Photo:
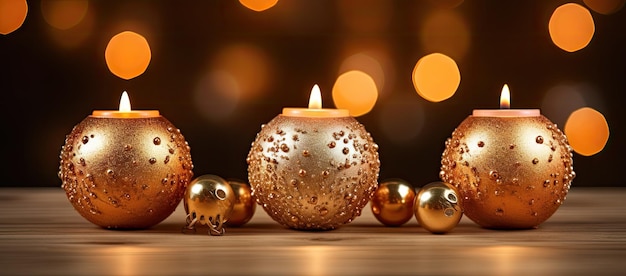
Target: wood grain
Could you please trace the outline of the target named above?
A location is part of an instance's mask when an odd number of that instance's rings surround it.
[[[364,209],[363,215],[351,223],[336,230],[323,232],[307,232],[287,229],[272,221],[260,207],[250,223],[240,228],[228,228],[225,236],[209,236],[203,231],[185,234],[181,232],[185,216],[182,205],[164,222],[148,230],[130,231],[105,230],[89,223],[75,212],[60,188],[2,188],[0,194],[0,275],[417,275],[446,275],[457,274],[482,275],[623,275],[626,267],[626,188],[573,188],[563,206],[546,222],[537,229],[509,231],[483,229],[465,218],[452,232],[444,235],[433,235],[419,227],[415,219],[400,228],[385,227],[374,218],[368,206]]]

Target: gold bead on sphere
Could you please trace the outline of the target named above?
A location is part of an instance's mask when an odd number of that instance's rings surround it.
[[[377,180],[380,166],[378,148],[371,136],[359,122],[352,117],[319,118],[311,117],[295,117],[279,115],[261,129],[252,145],[247,159],[249,181],[255,198],[272,219],[287,227],[302,230],[330,230],[350,222],[361,214],[362,209],[370,200],[378,184]]]
[[[414,210],[415,216],[420,226],[429,231],[436,234],[440,234],[448,232],[457,226],[463,215],[463,211],[459,201],[458,195],[454,187],[442,182],[433,182],[426,185],[419,190],[415,199]]]
[[[195,224],[205,225],[209,227],[209,234],[214,235],[221,235],[225,232],[224,225],[226,221],[230,218],[236,198],[235,193],[228,182],[219,176],[207,174],[198,177],[191,181],[186,191],[184,198],[184,206],[186,215],[186,229],[195,229]]]
[[[247,223],[253,216],[256,210],[256,202],[252,196],[250,186],[246,183],[242,181],[236,180],[228,180],[229,183],[234,192],[235,196],[235,201],[232,212],[229,219],[226,223],[227,226],[241,226]]]
[[[386,226],[400,226],[404,224],[412,218],[414,214],[413,206],[415,199],[415,191],[411,184],[401,179],[389,179],[380,183],[378,189],[375,191],[370,203],[372,212],[377,219]]]
[[[574,176],[572,152],[565,136],[555,125],[542,115],[526,117],[485,117],[469,116],[457,127],[445,144],[445,149],[442,155],[440,178],[456,187],[463,205],[465,215],[478,224],[487,228],[534,228],[549,218],[564,202]]]
[[[173,213],[183,197],[186,187],[193,175],[193,166],[190,153],[190,148],[179,130],[162,116],[142,118],[106,118],[90,116],[75,126],[66,139],[61,151],[59,176],[62,181],[62,186],[70,202],[79,214],[92,223],[105,228],[128,229],[148,228],[159,223]]]

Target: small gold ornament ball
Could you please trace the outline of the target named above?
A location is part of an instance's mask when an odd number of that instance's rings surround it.
[[[404,224],[412,218],[414,214],[413,208],[415,199],[415,191],[411,184],[404,180],[400,179],[389,179],[380,183],[378,188],[375,192],[370,203],[372,212],[377,219],[386,226],[400,226]]]
[[[485,117],[469,116],[453,131],[452,136],[445,142],[445,149],[442,155],[440,177],[442,181],[452,184],[456,187],[462,200],[465,215],[478,224],[487,228],[504,228],[515,229],[534,228],[549,218],[563,204],[574,177],[572,151],[565,136],[557,126],[542,115],[527,117]]]
[[[323,118],[307,117],[294,117],[279,115],[262,127],[251,147],[247,160],[249,181],[255,198],[271,218],[283,225],[297,230],[330,230],[350,222],[361,214],[362,209],[370,200],[378,185],[378,176],[380,165],[377,145],[362,124],[352,117]]]
[[[450,231],[457,226],[463,215],[463,211],[459,201],[458,195],[454,187],[448,184],[441,182],[433,182],[426,185],[419,190],[415,199],[414,208],[415,216],[420,226],[429,231],[436,234],[442,234]]]
[[[173,213],[183,197],[186,188],[193,175],[193,167],[189,147],[179,129],[162,116],[146,118],[105,118],[89,116],[76,125],[66,139],[61,151],[59,176],[62,181],[62,186],[70,202],[80,215],[89,221],[104,228],[133,229],[147,228],[157,224]]]
[[[184,198],[184,206],[186,214],[187,229],[195,229],[196,224],[205,225],[209,227],[209,233],[212,235],[222,235],[224,232],[224,224],[229,219],[234,207],[236,199],[235,193],[228,181],[216,175],[206,174],[198,177],[192,180],[186,190]]]
[[[234,192],[235,197],[235,201],[232,212],[229,219],[226,223],[226,225],[235,227],[244,225],[252,218],[256,210],[256,202],[252,196],[250,186],[246,183],[242,181],[236,180],[228,180],[229,183]]]

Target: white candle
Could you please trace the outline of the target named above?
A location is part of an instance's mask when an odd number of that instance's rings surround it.
[[[312,89],[310,97],[309,102],[308,108],[290,108],[292,107],[283,108],[282,114],[283,116],[298,117],[325,118],[348,117],[350,112],[346,109],[338,109],[322,108],[321,92],[317,83]]]
[[[473,116],[480,117],[525,117],[540,116],[540,109],[510,109],[510,92],[508,87],[509,86],[505,84],[502,89],[500,103],[500,109],[479,109],[473,110]]]

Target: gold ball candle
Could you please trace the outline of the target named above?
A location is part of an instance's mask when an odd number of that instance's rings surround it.
[[[490,109],[476,110],[459,125],[445,143],[445,149],[442,155],[440,178],[445,182],[452,184],[458,189],[465,215],[478,224],[486,228],[520,229],[537,227],[554,214],[564,201],[574,178],[572,151],[565,136],[557,126],[541,114],[538,109]],[[508,108],[510,104],[508,86],[504,85],[500,108]]]
[[[97,110],[74,127],[66,137],[64,145],[61,150],[59,176],[68,199],[78,213],[93,224],[109,229],[137,229],[148,228],[161,222],[173,212],[182,199],[186,188],[193,174],[193,166],[188,144],[179,130],[156,110],[131,110],[128,95],[124,92],[121,99],[119,111],[107,111]]]
[[[308,108],[284,108],[282,113],[263,126],[253,142],[247,159],[249,180],[253,195],[270,217],[284,226],[300,230],[330,230],[350,222],[361,214],[362,209],[370,200],[377,187],[380,164],[378,152],[378,146],[362,124],[349,115],[348,110],[322,108],[321,96],[318,86],[314,85]]]

